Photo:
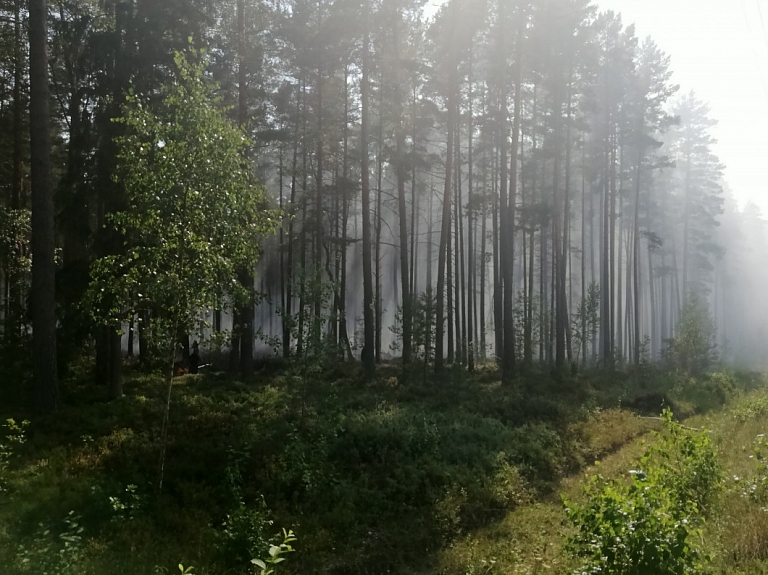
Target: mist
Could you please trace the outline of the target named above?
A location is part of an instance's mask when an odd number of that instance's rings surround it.
[[[629,60],[613,79],[600,63],[590,79],[586,70],[565,76],[562,69],[550,70],[552,55],[531,54],[521,83],[520,128],[516,192],[506,207],[515,213],[512,298],[521,348],[527,338],[533,360],[552,362],[555,355],[557,291],[564,292],[568,332],[579,323],[578,309],[593,283],[607,302],[599,305],[609,327],[590,338],[582,361],[606,361],[605,340],[612,340],[614,361],[634,362],[636,332],[642,341],[643,361],[662,361],[676,336],[686,300],[696,297],[712,322],[711,344],[719,360],[746,368],[764,368],[765,306],[759,296],[764,266],[764,220],[754,203],[740,206],[724,176],[726,167],[716,155],[718,122],[693,90],[684,94],[673,82],[673,59],[649,38],[637,39],[632,24],[625,25],[618,14],[584,9],[585,20],[570,22],[592,34],[579,49],[581,57],[598,57],[600,33],[620,38]],[[451,183],[453,203],[449,245],[459,246],[460,259],[452,252],[453,270],[446,287],[461,300],[471,290],[474,351],[481,358],[500,358],[493,311],[502,273],[499,258],[499,200],[500,174],[497,111],[488,112],[495,95],[484,75],[494,60],[493,23],[488,21],[486,32],[479,26],[475,34],[487,34],[489,46],[465,47],[461,102]],[[445,179],[445,101],[439,94],[419,95],[400,122],[424,124],[409,137],[407,208],[411,281],[415,295],[435,285]],[[370,147],[374,210],[371,216],[378,246],[374,268],[381,342],[376,344],[386,358],[399,354],[395,312],[400,309],[397,166],[390,147],[373,139]],[[352,198],[346,250],[346,328],[358,353],[362,346],[361,206]],[[282,324],[276,323],[279,265],[274,258],[260,269],[268,279],[270,298],[261,304],[256,314],[265,333],[277,338]],[[606,132],[605,110],[599,107],[600,90],[617,93],[619,121]],[[466,337],[464,301],[455,308],[450,328],[457,349]],[[372,131],[393,130],[395,120],[374,100]],[[569,89],[569,102],[553,91],[552,78],[540,78],[539,64]],[[534,9],[530,19],[542,27],[566,24]],[[446,7],[426,26],[433,31],[448,16]],[[580,355],[567,333],[569,359]],[[272,166],[269,176],[273,189],[280,179]],[[565,234],[566,245],[563,252],[554,242]],[[469,232],[475,239],[471,255],[466,245]],[[356,107],[356,87],[348,85],[349,95]],[[553,266],[558,258],[567,259],[561,272]],[[338,225],[329,212],[326,227]],[[421,165],[413,166],[416,153],[423,156]],[[475,273],[461,277],[461,265]],[[641,129],[631,124],[640,112]],[[517,350],[517,360],[525,361],[523,349]],[[380,86],[380,98],[392,97]],[[343,159],[325,156],[338,166]],[[600,286],[602,278],[613,286]],[[638,273],[633,277],[636,256]]]
[[[179,34],[154,45],[143,28],[125,52],[123,75],[101,88],[100,64],[60,50],[69,40],[57,36],[52,82],[59,182],[55,205],[61,255],[58,275],[75,288],[61,290],[60,315],[84,341],[89,338],[73,315],[88,282],[90,262],[113,250],[109,219],[124,205],[124,190],[112,182],[116,160],[108,127],[121,108],[108,108],[104,93],[120,93],[122,83],[149,99],[174,77],[169,55],[189,48],[178,40],[187,37],[222,110],[244,132],[251,179],[265,191],[264,209],[275,209],[281,222],[262,236],[259,259],[239,281],[252,299],[245,308],[223,287],[196,314],[198,324],[188,335],[211,352],[228,350],[263,356],[311,353],[307,344],[337,347],[340,355],[360,359],[367,347],[378,362],[406,355],[458,364],[497,360],[511,374],[516,364],[626,365],[668,361],[690,314],[698,314],[711,359],[750,368],[764,366],[764,218],[745,192],[730,185],[717,134],[726,133],[687,73],[685,90],[678,85],[674,56],[618,13],[583,0],[499,3],[462,0],[433,5],[341,1],[314,6],[260,3],[250,1],[213,3]],[[4,318],[20,317],[31,276],[16,272],[12,236],[5,242],[2,275]],[[27,210],[25,157],[16,153],[5,169],[7,214]],[[120,318],[122,351],[134,355],[141,340],[137,295]],[[11,113],[18,93],[6,90],[6,147],[17,151],[25,126]],[[73,8],[58,15],[57,35],[84,15]],[[3,86],[14,84],[14,58],[7,58]],[[65,74],[78,60],[82,68],[75,76]],[[409,332],[421,321],[420,340]]]

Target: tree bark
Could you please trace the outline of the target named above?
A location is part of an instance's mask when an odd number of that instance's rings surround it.
[[[362,352],[362,359],[366,380],[373,379],[375,370],[374,341],[373,292],[370,208],[369,158],[368,138],[369,92],[368,68],[369,36],[368,28],[369,2],[366,0],[365,6],[362,68],[361,91],[361,176],[362,198],[362,226],[363,238],[362,242],[364,301],[364,344]]]
[[[510,153],[508,206],[507,207],[505,262],[502,267],[505,271],[504,284],[504,357],[502,375],[504,381],[510,381],[516,374],[516,347],[514,325],[514,269],[516,204],[518,181],[518,162],[520,143],[522,99],[522,31],[518,30],[517,41],[513,112],[512,141]],[[502,159],[506,148],[506,129],[503,133]],[[501,178],[505,186],[506,173]],[[506,102],[502,112],[506,116]],[[506,168],[502,163],[502,169]]]
[[[37,410],[41,413],[50,413],[56,411],[58,404],[58,386],[56,340],[55,287],[55,246],[53,189],[51,179],[51,147],[49,103],[47,0],[30,0],[29,10],[30,64],[30,86],[31,90],[30,109],[32,201],[32,283],[33,375]]]
[[[435,355],[434,365],[436,375],[443,371],[444,363],[444,329],[445,303],[444,299],[446,294],[446,260],[448,256],[448,246],[450,233],[451,211],[451,188],[453,168],[452,164],[453,160],[454,127],[455,105],[454,84],[455,70],[451,70],[448,80],[447,93],[447,146],[445,164],[445,176],[440,241],[438,252],[438,272],[436,296],[436,322]]]
[[[253,348],[254,342],[253,322],[255,313],[255,309],[253,297],[254,283],[254,269],[246,267],[240,270],[239,275],[240,284],[246,291],[247,300],[238,310],[236,314],[239,318],[240,325],[239,350],[239,370],[242,377],[247,378],[252,375],[254,366]],[[247,68],[245,56],[246,43],[245,22],[245,0],[237,0],[238,53],[238,122],[242,129],[246,129],[248,118],[248,110],[247,106],[248,90]]]
[[[400,109],[398,115],[398,124],[396,138],[396,153],[397,163],[396,167],[397,177],[400,247],[399,251],[401,288],[402,292],[402,361],[404,366],[410,363],[411,353],[411,331],[412,321],[411,298],[411,286],[408,253],[408,218],[406,202],[405,183],[407,171],[405,152],[405,134],[402,124],[402,114]],[[396,96],[399,110],[401,106],[402,96],[399,92]],[[412,210],[416,209],[412,205]]]

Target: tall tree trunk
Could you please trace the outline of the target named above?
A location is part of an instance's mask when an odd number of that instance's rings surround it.
[[[314,260],[315,273],[313,291],[313,319],[311,331],[312,344],[317,350],[322,336],[322,284],[323,278],[322,273],[323,261],[323,208],[322,203],[324,184],[323,172],[324,168],[323,133],[323,74],[321,65],[317,71],[317,87],[316,91],[317,101],[317,126],[315,159],[316,163],[315,186],[315,232],[314,237],[315,247]]]
[[[467,265],[468,269],[469,283],[466,287],[467,293],[467,301],[466,305],[468,328],[467,332],[467,365],[470,372],[474,372],[475,364],[475,352],[474,348],[476,323],[474,306],[475,306],[476,273],[475,252],[475,236],[474,215],[476,210],[473,186],[473,94],[472,63],[470,54],[468,85],[468,139],[467,143],[468,161],[468,200],[467,219],[468,241],[468,260]]]
[[[13,81],[13,139],[11,192],[8,205],[11,210],[20,210],[22,203],[23,153],[24,138],[22,121],[24,111],[22,99],[22,85],[24,73],[23,66],[23,45],[21,13],[22,0],[14,0]],[[5,301],[4,334],[7,338],[9,334],[15,339],[22,333],[23,301],[20,278],[5,261],[0,264],[5,264],[3,294]]]
[[[616,256],[617,260],[616,264],[618,277],[616,283],[616,336],[616,361],[623,361],[627,359],[625,347],[625,340],[622,322],[622,315],[625,309],[622,294],[622,290],[626,282],[626,290],[628,292],[631,288],[631,284],[629,280],[629,272],[631,263],[628,256],[626,261],[627,269],[627,277],[625,282],[622,276],[623,272],[623,261],[622,250],[624,238],[624,232],[625,224],[623,215],[624,207],[624,200],[620,185],[618,201],[618,213],[622,217],[617,216],[618,220],[617,247]],[[627,294],[627,307],[629,304],[629,295]],[[627,230],[627,237],[629,241],[629,230]],[[631,244],[627,243],[628,252]]]
[[[562,257],[560,274],[561,278],[560,306],[564,309],[559,317],[562,323],[560,328],[564,336],[564,345],[567,359],[572,362],[571,329],[570,331],[569,313],[572,307],[566,297],[566,285],[573,282],[569,280],[570,262],[571,246],[570,238],[571,200],[570,193],[571,147],[572,97],[572,82],[568,83],[566,126],[565,155],[564,194],[563,204]]]
[[[642,145],[639,147],[635,178],[634,211],[633,234],[633,258],[634,312],[634,362],[636,367],[639,367],[641,358],[640,355],[640,324],[641,304],[640,299],[641,295],[640,290],[640,257],[639,253],[640,241],[639,213],[640,209],[640,196],[642,165],[644,154]]]
[[[233,307],[233,324],[230,357],[230,371],[239,371],[242,377],[249,377],[253,371],[253,322],[255,311],[253,302],[254,270],[243,267],[237,273],[240,286],[246,293],[246,301]],[[238,82],[238,123],[242,130],[246,128],[248,118],[247,101],[247,69],[245,61],[245,0],[237,0],[236,12],[237,22]]]
[[[287,307],[286,294],[287,285],[286,280],[285,253],[285,228],[283,222],[281,222],[279,233],[279,254],[280,276],[280,305],[283,314],[281,324],[282,343],[283,353],[285,353],[285,349],[290,343],[290,334],[288,330],[288,325],[286,311]],[[279,210],[284,213],[284,146],[281,142],[278,150],[279,156],[278,160],[279,164],[278,168]],[[284,125],[281,119],[279,128],[282,133],[284,130]]]
[[[364,344],[362,352],[362,358],[366,379],[372,380],[375,372],[373,298],[373,287],[371,241],[369,165],[368,129],[369,117],[369,88],[368,71],[369,45],[368,18],[370,9],[368,0],[366,0],[365,5],[361,91],[361,177],[362,199],[362,244],[364,299]]]
[[[658,323],[657,318],[659,311],[657,307],[656,280],[653,271],[653,253],[649,245],[648,252],[648,279],[650,302],[650,341],[649,358],[652,362],[658,359],[657,345],[658,339]]]
[[[419,199],[417,195],[417,176],[416,161],[418,149],[417,146],[417,100],[416,87],[414,84],[413,93],[412,132],[411,157],[411,225],[410,248],[410,294],[413,299],[418,292],[418,246],[419,220],[417,216],[419,212]]]
[[[14,44],[13,48],[14,60],[13,112],[13,145],[11,194],[10,209],[15,210],[20,209],[21,205],[23,146],[23,131],[22,120],[24,111],[22,101],[23,63],[23,46],[21,12],[22,0],[14,0]]]
[[[560,91],[558,86],[553,117],[555,124],[554,133],[553,192],[553,205],[554,209],[553,226],[553,272],[554,301],[555,359],[555,365],[558,370],[563,369],[565,362],[565,325],[566,321],[565,298],[565,235],[563,225],[565,220],[564,205],[565,200],[560,198],[561,157],[560,144],[562,125],[562,103]]]
[[[513,309],[512,295],[513,291],[513,257],[510,251],[511,244],[510,237],[511,231],[510,214],[507,188],[508,184],[509,168],[507,164],[508,144],[508,130],[507,126],[509,111],[508,112],[506,78],[501,78],[498,114],[499,138],[499,223],[500,227],[499,244],[502,291],[501,297],[502,303],[502,336],[500,354],[503,383],[510,383],[514,366],[514,351],[511,347],[514,339],[514,334],[512,325]],[[503,34],[500,44],[500,58],[505,59]],[[516,155],[515,142],[512,154]],[[499,16],[501,22],[503,18],[503,14]]]
[[[602,288],[602,284],[597,281],[597,273],[595,253],[595,239],[595,191],[591,189],[589,195],[589,223],[590,259],[590,283],[594,283]],[[598,322],[602,327],[602,321],[593,323],[591,337],[591,352],[593,365],[597,362],[598,354]],[[601,302],[600,312],[602,315],[602,289],[601,291]],[[599,233],[597,239],[599,242]],[[603,319],[601,314],[600,319]]]
[[[487,194],[488,184],[488,152],[486,149],[483,156],[482,168],[483,184],[483,197],[480,209],[481,224],[480,237],[481,246],[480,261],[481,268],[480,277],[480,305],[479,309],[480,321],[480,345],[479,356],[483,361],[486,360],[487,354],[486,323],[486,284],[487,264],[486,260],[487,250],[487,222],[488,212],[487,208],[488,204]],[[485,117],[486,109],[487,86],[483,86],[481,117]]]
[[[497,363],[501,366],[503,351],[503,283],[501,267],[501,235],[499,191],[499,135],[498,130],[494,133],[495,139],[495,145],[492,150],[493,155],[492,168],[492,211],[493,223],[492,228],[493,240],[492,244],[493,270],[493,299],[494,353]]]
[[[518,179],[518,161],[520,142],[522,94],[522,30],[518,30],[517,40],[517,58],[515,75],[512,138],[509,171],[509,188],[507,212],[506,231],[504,293],[504,357],[502,373],[503,380],[508,381],[515,377],[516,365],[516,358],[514,320],[514,294],[513,290],[514,274],[516,202]],[[506,148],[506,130],[504,130],[504,139],[505,143],[502,148],[502,157]],[[504,98],[503,112],[506,117],[506,103]],[[506,178],[506,173],[502,178],[503,183]]]
[[[609,263],[610,257],[610,181],[610,173],[612,169],[611,160],[612,154],[611,150],[612,142],[610,135],[610,122],[606,118],[606,149],[603,184],[602,189],[602,203],[601,248],[600,252],[601,260],[601,327],[600,331],[602,355],[602,361],[608,365],[611,361],[612,346],[611,319],[611,293]]]
[[[283,322],[283,357],[288,358],[291,354],[291,330],[294,324],[292,313],[293,295],[293,269],[294,247],[294,218],[290,217],[288,227],[287,253],[286,284],[286,292]],[[293,155],[291,173],[291,186],[289,203],[291,215],[295,215],[297,180],[300,116],[300,111],[303,98],[303,80],[297,87],[295,114],[296,118],[294,130]]]
[[[396,155],[398,159],[397,165],[398,207],[400,224],[399,228],[400,240],[400,275],[402,295],[402,335],[403,343],[402,360],[404,365],[410,364],[411,348],[411,330],[412,320],[411,297],[411,285],[408,255],[408,231],[407,212],[405,192],[406,165],[405,160],[405,134],[400,125],[397,136],[397,148]]]
[[[37,410],[42,414],[56,411],[58,404],[58,386],[56,340],[55,288],[55,245],[53,188],[51,180],[51,153],[49,101],[47,0],[29,0],[30,78],[31,97],[30,102],[31,167],[32,193],[32,315],[33,337],[33,378]]]
[[[348,150],[349,126],[348,65],[345,65],[344,96],[345,96],[344,113],[343,148],[342,189],[342,216],[340,246],[341,250],[339,300],[339,335],[341,342],[345,349],[349,360],[353,360],[351,345],[348,337],[346,311],[347,279],[347,232],[349,216],[349,157]]]
[[[535,233],[537,216],[534,210],[536,201],[537,187],[537,165],[536,161],[537,139],[537,86],[534,82],[533,89],[531,139],[530,161],[532,165],[530,198],[531,213],[529,247],[529,302],[526,326],[527,331],[526,342],[529,348],[526,361],[529,366],[533,364],[533,341],[534,307],[535,274],[534,269]],[[541,293],[538,301],[539,311],[539,334],[544,329],[541,314],[543,303]],[[540,334],[539,339],[539,361],[543,361]]]
[[[451,184],[453,169],[453,157],[455,102],[454,88],[456,71],[452,69],[448,81],[447,92],[447,146],[445,164],[445,177],[440,242],[438,252],[438,272],[436,298],[435,372],[439,374],[444,368],[444,328],[446,285],[446,263],[450,233],[451,209]]]
[[[375,361],[378,365],[381,361],[383,322],[382,298],[381,245],[383,219],[382,208],[382,198],[384,151],[383,133],[384,113],[384,86],[385,79],[382,72],[380,77],[379,100],[379,116],[377,152],[377,178],[375,228],[374,265],[375,290],[374,301],[375,323]]]
[[[454,314],[454,294],[453,251],[452,252],[453,234],[450,227],[453,222],[449,214],[447,225],[448,229],[446,253],[446,297],[447,307],[446,314],[447,336],[447,364],[453,364],[455,360],[455,344],[454,337],[455,333]],[[455,179],[455,169],[453,175]]]
[[[427,252],[426,283],[425,296],[426,294],[426,303],[424,313],[425,317],[424,350],[424,381],[426,381],[428,370],[429,360],[434,342],[432,341],[433,315],[432,301],[435,295],[432,285],[432,254],[433,242],[432,242],[434,222],[433,215],[434,188],[430,176],[430,189],[428,207]]]
[[[612,134],[610,171],[610,189],[609,222],[610,233],[609,240],[609,293],[610,303],[609,307],[610,317],[609,342],[610,346],[610,352],[609,356],[611,365],[615,364],[616,358],[615,358],[616,308],[616,251],[617,247],[616,236],[616,226],[617,214],[616,210],[617,196],[617,127],[614,123]]]
[[[689,283],[689,269],[690,265],[689,260],[690,226],[690,217],[691,203],[690,199],[691,181],[691,153],[689,152],[686,157],[686,168],[684,186],[684,213],[682,247],[683,268],[682,273],[682,290],[678,289],[678,312],[682,307],[688,297]],[[680,291],[682,291],[682,298],[680,292]],[[675,270],[677,268],[675,263]]]
[[[587,291],[586,278],[586,264],[587,248],[586,239],[587,235],[586,182],[585,159],[585,143],[582,138],[581,173],[581,260],[581,300],[582,304],[581,325],[581,347],[580,351],[583,365],[587,365],[588,343],[586,304]]]
[[[460,93],[457,89],[459,100],[457,105],[456,122],[455,166],[454,205],[454,266],[455,270],[454,277],[454,284],[455,302],[454,306],[455,326],[456,358],[456,363],[460,365],[464,364],[464,341],[462,337],[462,295],[461,295],[463,280],[462,274],[463,240],[461,236],[462,219],[461,208],[461,159],[460,136],[461,132]]]
[[[402,361],[404,366],[410,364],[412,339],[412,316],[411,293],[412,285],[410,275],[408,252],[408,220],[405,185],[408,172],[406,163],[405,140],[405,130],[403,124],[403,105],[404,95],[401,88],[405,83],[405,79],[398,69],[395,92],[396,138],[396,166],[398,201],[399,229],[399,248],[400,276],[402,296]],[[400,61],[400,46],[399,31],[401,15],[398,13],[398,23],[396,27],[396,36],[394,41],[396,61]],[[415,206],[412,202],[411,210],[415,213]],[[412,200],[415,194],[412,189]]]

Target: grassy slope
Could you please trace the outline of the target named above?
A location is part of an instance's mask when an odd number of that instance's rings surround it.
[[[754,449],[757,439],[768,432],[768,390],[762,388],[737,395],[724,408],[688,418],[685,425],[712,433],[724,474],[722,489],[715,503],[706,513],[703,548],[712,557],[711,572],[727,575],[768,575],[768,499],[756,500],[745,495],[751,481],[766,482],[768,471],[759,472]],[[515,509],[502,520],[468,535],[446,549],[428,571],[449,574],[501,573],[508,574],[566,573],[577,566],[564,550],[564,541],[570,529],[559,497],[547,497],[540,501]],[[598,462],[602,476],[617,477],[626,473],[646,450],[646,437],[628,443]],[[585,478],[596,470],[593,465],[579,473],[565,478],[558,484],[558,491],[571,500],[580,499]]]
[[[735,393],[732,380],[683,381],[645,372],[641,377],[585,375],[562,380],[535,373],[514,386],[501,387],[493,370],[470,379],[458,372],[445,381],[398,385],[393,371],[382,369],[374,385],[361,386],[355,372],[342,367],[310,383],[282,371],[263,371],[248,386],[219,375],[183,377],[174,391],[166,488],[158,504],[156,496],[158,440],[162,406],[161,382],[150,376],[131,377],[123,402],[107,404],[75,374],[65,386],[67,408],[50,420],[34,421],[13,465],[9,491],[0,502],[0,565],[18,564],[22,544],[34,558],[57,552],[63,543],[56,537],[70,509],[82,516],[83,538],[71,559],[74,573],[155,573],[156,566],[173,569],[179,561],[196,566],[196,574],[241,573],[261,531],[266,538],[283,526],[297,530],[300,550],[285,566],[294,573],[564,573],[568,562],[560,550],[564,526],[558,491],[578,490],[578,473],[585,465],[608,454],[603,468],[623,470],[642,447],[630,442],[656,424],[611,406],[662,388],[669,391],[681,411],[714,407]],[[768,418],[768,398],[764,413],[744,418],[739,436],[729,433],[726,414],[710,420],[724,439],[746,442]],[[727,545],[728,515],[712,523],[711,545]],[[22,418],[23,411],[9,407],[0,416]],[[752,542],[739,557],[759,554]],[[755,514],[755,542],[763,534]],[[743,378],[737,382],[748,388],[756,384]],[[736,456],[735,443],[723,452]],[[267,516],[275,521],[271,527],[262,525]],[[135,484],[135,496],[125,490]]]

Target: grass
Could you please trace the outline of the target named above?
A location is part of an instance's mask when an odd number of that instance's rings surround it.
[[[750,482],[765,480],[766,469],[756,470],[757,460],[754,450],[756,439],[768,432],[768,391],[759,386],[760,379],[750,376],[740,387],[753,390],[736,395],[724,409],[693,416],[686,420],[686,426],[707,430],[717,446],[719,461],[725,471],[725,480],[719,497],[711,509],[705,510],[706,518],[703,547],[712,557],[711,572],[729,575],[768,574],[768,499],[764,494],[758,498],[746,496]],[[471,573],[504,574],[567,573],[577,566],[564,550],[563,542],[570,529],[560,498],[549,497],[515,510],[498,522],[468,535],[443,551],[436,562],[427,572],[448,574]],[[600,461],[599,470],[603,476],[617,477],[626,473],[646,450],[646,440],[626,443]],[[559,482],[557,490],[570,499],[579,499],[585,478],[598,469],[592,466]],[[584,422],[587,429],[598,437],[609,437],[603,430],[612,427],[616,418],[621,426],[627,415],[615,410],[611,417]]]
[[[727,421],[743,430],[731,438],[723,422],[723,440],[747,442],[768,419],[768,411],[758,407],[762,392],[739,396],[763,383],[753,375],[715,376],[692,380],[649,370],[633,374],[581,374],[563,377],[533,371],[509,386],[500,386],[495,368],[484,366],[473,377],[457,369],[442,380],[399,384],[395,367],[382,366],[373,384],[361,384],[357,366],[335,366],[313,380],[300,377],[285,366],[266,366],[248,383],[218,373],[180,378],[174,388],[166,477],[162,496],[156,491],[163,384],[157,376],[130,373],[124,400],[108,403],[105,390],[87,384],[89,364],[85,362],[63,383],[64,407],[54,418],[31,421],[27,442],[17,448],[10,464],[8,492],[0,494],[0,564],[4,573],[36,572],[29,565],[50,555],[63,558],[49,572],[150,574],[176,571],[176,564],[194,565],[196,574],[247,573],[250,557],[265,553],[268,540],[283,527],[296,530],[298,551],[282,567],[281,573],[565,573],[572,564],[561,548],[565,526],[559,492],[577,493],[583,472],[599,458],[603,474],[621,472],[643,450],[639,438],[659,424],[619,406],[662,395],[691,412],[709,413],[691,419],[693,425],[716,425],[724,415],[714,410],[736,397]],[[766,558],[759,543],[768,523],[755,513],[753,538],[729,542],[726,515],[706,533],[714,545],[735,545],[740,565]],[[4,404],[0,416],[22,419],[30,415],[13,402]],[[81,534],[63,521],[75,510]],[[66,537],[76,537],[72,553],[67,554]],[[740,463],[748,473],[749,458]]]

